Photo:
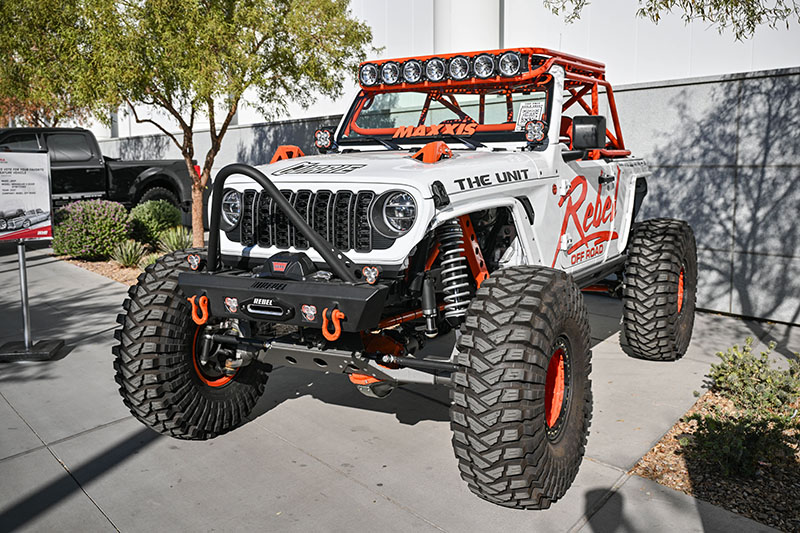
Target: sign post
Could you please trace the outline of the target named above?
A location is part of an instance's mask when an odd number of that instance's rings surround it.
[[[49,159],[47,153],[26,153],[0,152],[0,241],[16,240],[17,245],[20,279],[20,291],[23,319],[23,341],[8,342],[0,346],[0,362],[23,361],[43,361],[52,359],[64,347],[64,342],[60,340],[40,341],[34,344],[32,339],[26,268],[25,240],[41,240],[52,239],[52,209],[49,164]]]

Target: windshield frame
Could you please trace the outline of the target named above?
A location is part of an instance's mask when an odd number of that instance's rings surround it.
[[[436,135],[402,136],[395,136],[400,128],[419,127],[419,125],[400,126],[393,128],[371,128],[372,132],[355,124],[366,102],[377,95],[401,92],[427,93],[426,103],[437,101],[458,115],[456,110],[447,103],[447,99],[467,94],[481,96],[503,94],[511,94],[512,98],[510,103],[513,107],[513,96],[542,91],[545,95],[545,107],[542,119],[545,125],[545,139],[552,122],[553,110],[553,93],[555,82],[553,76],[548,73],[529,83],[514,86],[498,87],[477,86],[473,89],[461,87],[450,90],[443,88],[427,89],[420,87],[409,89],[396,89],[366,90],[362,88],[356,96],[336,133],[336,145],[383,144],[382,141],[405,145],[424,143],[437,140],[458,141],[459,136],[473,143],[525,142],[525,131],[515,131],[516,120],[493,124],[483,124],[468,115],[461,121],[446,121],[450,124],[458,126],[474,124],[473,128],[445,128]],[[424,106],[419,110],[421,122],[425,121],[427,110]],[[345,136],[351,129],[358,133],[355,137]],[[460,110],[456,104],[455,108]]]

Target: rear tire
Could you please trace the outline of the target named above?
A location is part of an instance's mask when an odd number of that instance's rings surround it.
[[[581,292],[566,273],[544,267],[522,266],[500,270],[484,281],[470,305],[458,344],[460,369],[454,376],[451,415],[452,441],[462,477],[477,496],[502,506],[523,509],[544,509],[564,495],[576,476],[582,459],[591,418],[592,400],[590,379],[591,361],[589,326]]]
[[[632,357],[657,361],[675,361],[684,355],[690,342],[693,328],[696,299],[697,271],[696,242],[691,227],[684,221],[669,219],[652,219],[638,224],[633,228],[624,274],[623,303],[623,350]]]
[[[197,362],[196,355],[199,327],[190,319],[191,308],[177,283],[178,273],[191,270],[186,258],[189,253],[203,253],[197,249],[170,253],[147,267],[123,304],[124,312],[117,317],[122,327],[114,333],[119,344],[113,348],[115,377],[125,404],[136,418],[159,433],[182,439],[201,440],[216,437],[240,425],[253,408],[263,392],[267,378],[267,367],[256,361],[239,369],[232,378],[202,372]]]
[[[143,193],[138,202],[139,204],[154,200],[165,200],[167,201],[176,207],[180,208],[180,203],[176,194],[170,190],[159,186],[148,188],[144,193]]]

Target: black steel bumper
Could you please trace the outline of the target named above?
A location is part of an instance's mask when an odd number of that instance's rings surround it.
[[[186,272],[180,274],[178,283],[187,297],[206,295],[208,299],[208,314],[212,317],[242,318],[246,319],[322,328],[324,310],[329,309],[329,315],[335,308],[346,316],[341,322],[342,331],[357,332],[377,327],[389,289],[387,285],[333,281],[298,281],[261,278],[223,273]]]

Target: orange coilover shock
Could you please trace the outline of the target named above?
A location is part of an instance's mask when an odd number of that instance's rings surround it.
[[[465,316],[469,301],[469,278],[467,260],[464,255],[463,240],[463,231],[458,221],[454,219],[444,223],[435,230],[440,245],[441,271],[441,278],[444,295],[444,317],[449,318],[461,318]]]

